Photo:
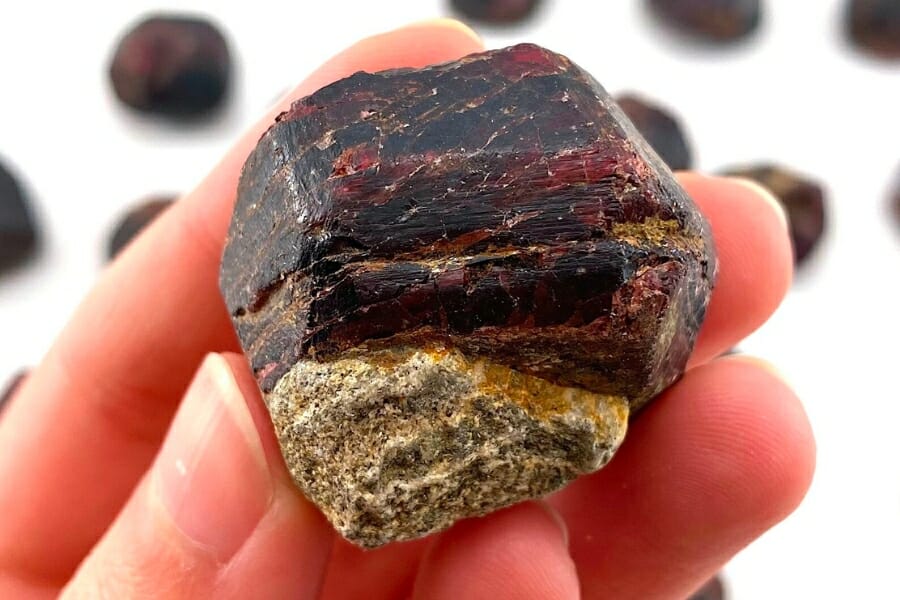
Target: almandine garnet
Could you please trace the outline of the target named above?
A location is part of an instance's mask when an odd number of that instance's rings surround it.
[[[272,417],[286,462],[296,482],[347,539],[369,547],[438,531],[457,520],[545,494],[606,464],[622,441],[629,417],[682,374],[706,310],[717,266],[708,225],[683,189],[599,83],[565,57],[526,43],[432,67],[354,74],[294,103],[265,133],[244,165],[220,273],[221,290]]]

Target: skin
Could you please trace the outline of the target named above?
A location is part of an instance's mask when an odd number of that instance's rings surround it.
[[[239,349],[217,287],[217,271],[241,165],[262,131],[289,102],[351,72],[443,62],[483,49],[473,32],[453,21],[434,21],[365,39],[325,63],[254,127],[191,194],[179,201],[131,244],[105,272],[39,366],[19,388],[0,420],[0,598],[70,597],[462,598],[683,598],[755,538],[787,516],[801,502],[813,476],[815,449],[808,421],[796,396],[770,367],[752,358],[715,358],[760,326],[778,306],[791,281],[791,253],[783,215],[765,191],[740,181],[681,173],[680,180],[710,221],[720,258],[720,277],[688,373],[636,419],[623,448],[608,467],[545,500],[518,505],[483,518],[468,520],[430,538],[364,552],[338,538],[325,520],[290,483],[260,397]]]

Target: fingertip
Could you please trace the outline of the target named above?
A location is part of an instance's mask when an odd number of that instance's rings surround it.
[[[760,390],[759,403],[744,405],[747,413],[756,412],[757,439],[768,443],[768,464],[761,461],[759,476],[762,480],[770,473],[768,488],[774,501],[768,505],[772,509],[769,519],[772,524],[779,522],[798,507],[806,495],[813,481],[816,465],[817,447],[813,430],[803,404],[776,366],[760,358],[747,355],[736,355],[719,358],[716,362],[719,370],[733,372],[734,379],[741,379],[748,385]]]
[[[703,507],[703,515],[694,515],[707,524],[717,522],[723,533],[731,529],[730,538],[749,540],[781,521],[798,507],[811,483],[815,466],[815,442],[810,424],[799,398],[778,374],[759,360],[742,356],[732,356],[719,359],[691,371],[653,406],[657,414],[649,417],[644,431],[640,419],[635,425],[633,435],[647,440],[645,451],[659,453],[662,446],[670,448],[671,460],[694,472],[681,490],[696,507]],[[691,439],[691,444],[679,443],[673,436]]]
[[[466,24],[456,19],[447,17],[441,17],[412,23],[401,27],[400,30],[407,30],[424,29],[429,32],[438,31],[442,31],[448,34],[461,34],[477,47],[483,47],[483,41],[480,35],[474,30]]]
[[[437,537],[423,560],[415,587],[414,598],[426,598],[436,600],[456,598],[490,598],[494,600],[526,598],[557,599],[579,598],[579,584],[574,564],[568,552],[566,528],[562,519],[553,508],[541,502],[526,502],[480,518],[464,520]]]
[[[790,287],[793,271],[793,255],[783,212],[772,197],[760,187],[738,179],[706,176],[694,173],[683,173],[678,175],[681,183],[710,223],[719,263],[718,276],[707,313],[689,367],[705,363],[717,356],[754,331],[766,321],[780,304]]]

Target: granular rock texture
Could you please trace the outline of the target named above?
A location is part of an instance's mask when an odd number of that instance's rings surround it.
[[[145,19],[132,28],[119,42],[110,66],[110,78],[116,95],[123,103],[137,110],[177,117],[197,117],[206,114],[221,103],[228,88],[232,68],[230,54],[225,38],[213,24],[203,19],[171,15],[162,15]]]
[[[450,526],[451,522],[550,492],[606,463],[621,441],[629,416],[681,375],[706,310],[716,263],[707,225],[683,190],[600,85],[566,58],[533,45],[522,45],[424,69],[355,74],[294,103],[262,137],[244,167],[219,278],[225,301],[271,413],[287,464],[296,482],[348,539],[366,547],[419,536]]]
[[[662,23],[684,35],[708,42],[723,43],[738,41],[753,33],[761,23],[763,10],[760,0],[647,0],[649,8]]]
[[[19,265],[32,255],[37,245],[37,232],[28,202],[22,188],[12,174],[0,163],[0,272]]]
[[[900,60],[900,0],[848,0],[846,9],[845,26],[847,35],[851,42],[864,51],[884,59],[895,60]]]
[[[692,168],[692,154],[681,124],[671,112],[655,103],[633,94],[624,94],[616,97],[616,101],[621,108],[644,138],[672,170],[686,170]]]
[[[116,225],[110,237],[107,247],[107,258],[112,259],[120,253],[130,242],[136,236],[175,201],[175,196],[160,196],[147,199],[131,209],[122,217]]]
[[[769,190],[779,201],[785,210],[788,220],[795,261],[798,265],[804,262],[818,244],[825,230],[826,215],[824,190],[818,183],[793,171],[777,165],[765,164],[732,169],[725,173],[730,176],[746,178],[755,181]]]

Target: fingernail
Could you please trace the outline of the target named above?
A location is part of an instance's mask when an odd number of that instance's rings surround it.
[[[237,382],[226,360],[218,354],[210,354],[204,361],[186,395],[167,436],[154,468],[161,500],[177,527],[192,541],[207,548],[220,561],[227,562],[247,539],[266,511],[274,492],[273,481],[268,468],[262,443]]]
[[[781,203],[767,188],[752,180],[740,177],[728,177],[729,180],[753,191],[758,196],[768,203],[773,210],[778,216],[785,230],[788,231],[788,222],[785,210]]]
[[[456,19],[443,17],[445,18],[436,18],[419,21],[407,25],[400,28],[403,29],[421,27],[441,27],[450,29],[454,29],[466,35],[480,44],[483,43],[482,37],[470,27],[464,23]]]
[[[725,360],[740,361],[751,364],[761,369],[766,371],[781,381],[785,382],[789,381],[778,368],[768,361],[764,359],[750,355],[741,354],[724,357]]]

